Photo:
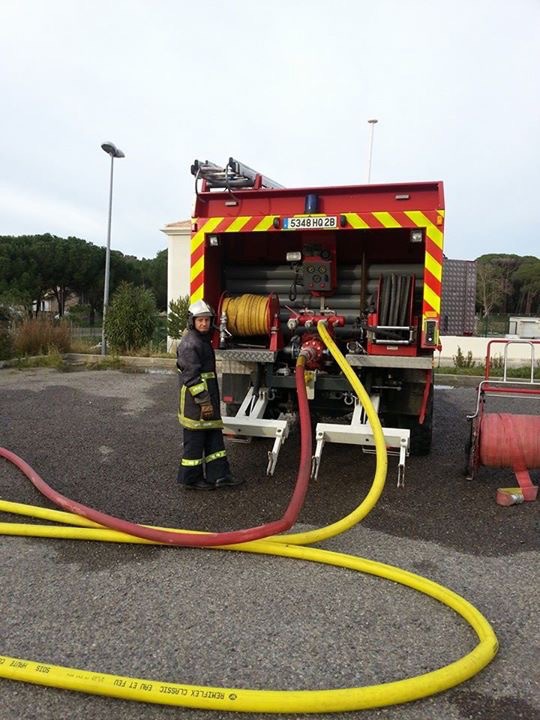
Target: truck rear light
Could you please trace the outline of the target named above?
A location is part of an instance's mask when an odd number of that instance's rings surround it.
[[[437,320],[426,320],[425,327],[425,345],[437,345],[438,341],[438,325]]]
[[[281,224],[281,221],[279,217],[274,217],[273,222],[273,226],[275,229],[279,229]]]
[[[418,230],[414,229],[415,230],[411,230],[410,237],[410,242],[413,243],[418,243],[422,242],[423,236],[422,230]]]
[[[292,251],[286,253],[286,258],[287,262],[292,263],[296,263],[301,262],[302,258],[302,253],[299,251]]]

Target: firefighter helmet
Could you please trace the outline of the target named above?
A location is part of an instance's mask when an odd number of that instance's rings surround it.
[[[216,316],[211,306],[203,300],[201,299],[190,305],[188,309],[188,327],[192,329],[194,326],[194,319],[198,317],[207,317],[212,319]]]

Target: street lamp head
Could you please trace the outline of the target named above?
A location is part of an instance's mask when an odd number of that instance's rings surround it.
[[[371,182],[371,170],[373,149],[374,127],[378,122],[377,118],[372,118],[367,121],[371,126],[370,135],[369,155],[367,180],[368,184]]]
[[[106,142],[101,145],[102,149],[112,157],[117,158],[121,158],[125,157],[125,154],[111,142]]]

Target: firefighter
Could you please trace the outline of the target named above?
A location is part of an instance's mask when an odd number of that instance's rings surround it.
[[[220,412],[220,398],[216,372],[215,354],[211,342],[213,329],[214,311],[204,300],[199,300],[189,306],[188,315],[188,328],[177,347],[177,366],[180,382],[179,413],[179,421],[183,428],[183,454],[178,473],[178,481],[188,489],[209,490],[240,484],[241,481],[232,476],[226,454],[222,432],[223,424]]]

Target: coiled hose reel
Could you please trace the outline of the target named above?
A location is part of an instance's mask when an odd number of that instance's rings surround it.
[[[221,296],[218,310],[220,338],[220,347],[223,348],[233,338],[250,338],[264,336],[270,338],[270,349],[275,351],[283,346],[280,324],[280,306],[278,294],[274,293],[267,295],[244,294],[237,296],[231,296],[226,293]]]

